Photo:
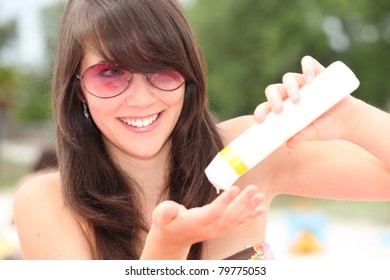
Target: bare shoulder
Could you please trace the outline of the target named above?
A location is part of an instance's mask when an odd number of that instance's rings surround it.
[[[61,191],[61,187],[60,178],[59,172],[54,172],[52,173],[40,174],[35,176],[31,176],[26,180],[24,182],[17,193],[17,195],[22,194],[20,195],[24,195],[34,190],[43,190],[48,191],[46,190],[51,190],[50,193],[51,193],[56,190],[56,191],[60,192]]]
[[[63,204],[63,199],[61,189],[60,178],[59,173],[50,173],[48,174],[40,175],[32,177],[25,181],[19,188],[15,196],[14,202],[16,210],[20,209],[29,208],[29,209],[38,207],[40,208],[51,207],[55,206],[56,208]]]
[[[88,239],[77,217],[65,204],[61,188],[60,177],[59,173],[52,173],[34,177],[23,184],[16,193],[14,201],[14,217],[17,230],[24,259],[83,259],[92,257]]]
[[[245,115],[247,116],[242,116],[230,119],[222,122],[217,125],[218,128],[222,138],[225,144],[229,143],[241,134],[252,125],[255,123],[254,117],[251,115]]]

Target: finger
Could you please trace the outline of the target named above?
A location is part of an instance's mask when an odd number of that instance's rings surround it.
[[[226,224],[227,227],[232,227],[236,225],[240,224],[249,217],[251,217],[254,211],[264,199],[264,196],[258,192],[258,187],[254,185],[250,185],[244,189],[229,205],[226,209],[222,217],[221,216],[220,224]]]
[[[225,210],[224,216],[225,215],[230,213],[228,212],[237,212],[236,210],[240,209],[244,209],[246,207],[253,197],[255,195],[259,192],[257,186],[253,185],[249,185],[243,189],[237,196],[228,206]]]
[[[319,132],[316,126],[313,123],[309,125],[306,128],[299,132],[287,141],[287,146],[291,149],[293,149],[297,147],[301,142],[309,140],[318,140],[320,136],[319,137]]]
[[[226,190],[213,201],[209,204],[204,206],[197,209],[197,214],[194,218],[201,224],[205,225],[213,223],[221,217],[224,213],[226,209],[229,205],[240,193],[240,189],[236,186],[232,186]]]
[[[236,219],[236,224],[241,224],[251,219],[255,218],[261,214],[265,212],[265,207],[260,203],[262,203],[264,199],[264,195],[259,193],[256,193],[251,199],[249,203],[247,208],[243,212],[240,217]]]
[[[159,226],[164,226],[168,224],[174,220],[178,215],[180,211],[180,205],[173,201],[165,201],[161,203],[154,209],[152,216],[152,219],[155,224]]]
[[[301,63],[302,68],[302,72],[305,78],[307,84],[313,81],[314,79],[324,68],[317,60],[310,56],[306,56],[302,58]]]
[[[287,73],[283,75],[282,80],[286,90],[288,97],[290,98],[293,103],[297,103],[299,101],[300,97],[299,91],[301,87],[305,85],[305,78],[302,74],[294,73]]]
[[[269,104],[269,102],[264,102],[260,104],[256,107],[256,108],[254,112],[254,116],[255,120],[257,123],[261,123],[265,120],[267,115],[271,112],[271,108]]]
[[[273,84],[266,87],[265,94],[267,99],[269,103],[269,105],[272,111],[277,114],[281,112],[283,109],[283,100],[287,99],[288,95],[284,85],[282,84]]]
[[[265,210],[257,205],[265,198],[262,194],[258,193],[258,188],[253,185],[248,187],[241,191],[227,206],[226,204],[221,208],[222,204],[218,205],[213,203],[207,206],[207,211],[205,206],[198,209],[200,211],[204,211],[203,215],[198,214],[196,219],[198,222],[200,218],[203,217],[203,227],[202,225],[203,238],[209,239],[219,235],[238,225],[252,216],[257,216]],[[214,213],[214,208],[219,208],[217,216]],[[239,188],[234,186],[233,188]]]

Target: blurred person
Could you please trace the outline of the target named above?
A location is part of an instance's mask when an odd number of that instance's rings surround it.
[[[390,199],[390,135],[385,128],[390,126],[390,116],[352,96],[346,98],[292,138],[237,181],[235,185],[218,195],[204,173],[205,168],[222,148],[256,122],[261,123],[270,111],[279,113],[283,110],[282,101],[288,98],[299,103],[299,89],[313,80],[324,68],[314,58],[307,56],[302,59],[302,73],[286,73],[281,84],[273,84],[266,88],[267,102],[259,105],[252,116],[244,116],[216,123],[207,105],[206,88],[206,70],[200,49],[178,3],[173,0],[123,0],[119,1],[97,0],[69,0],[66,5],[61,24],[52,87],[54,116],[56,125],[59,172],[36,177],[22,186],[15,199],[15,218],[24,259],[264,259],[272,258],[269,246],[264,242],[267,212],[274,197],[283,194],[339,199]]]
[[[55,148],[46,148],[42,150],[40,155],[36,161],[33,165],[29,173],[28,173],[21,178],[16,184],[16,189],[17,189],[25,183],[34,177],[37,176],[58,171],[58,166],[57,153]]]
[[[43,150],[39,158],[32,168],[32,172],[45,172],[56,171],[58,168],[57,151],[53,148],[49,148]]]

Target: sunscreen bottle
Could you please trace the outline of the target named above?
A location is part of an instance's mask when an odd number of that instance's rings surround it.
[[[279,114],[269,113],[263,123],[255,124],[239,136],[217,154],[205,170],[206,175],[217,191],[226,189],[233,185],[238,178],[256,165],[289,139],[331,108],[345,97],[357,89],[359,85],[359,81],[351,70],[342,62],[336,61],[321,72],[311,83],[304,86],[300,89],[300,101],[294,105],[289,98],[283,102],[283,111]]]

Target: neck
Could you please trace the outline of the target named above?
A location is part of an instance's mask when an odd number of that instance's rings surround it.
[[[165,185],[167,174],[168,174],[169,158],[171,146],[169,141],[154,156],[146,158],[134,157],[119,151],[111,151],[114,161],[117,164],[125,171],[130,178],[134,179],[140,188],[140,193],[148,197],[151,195],[159,195],[163,189]]]

